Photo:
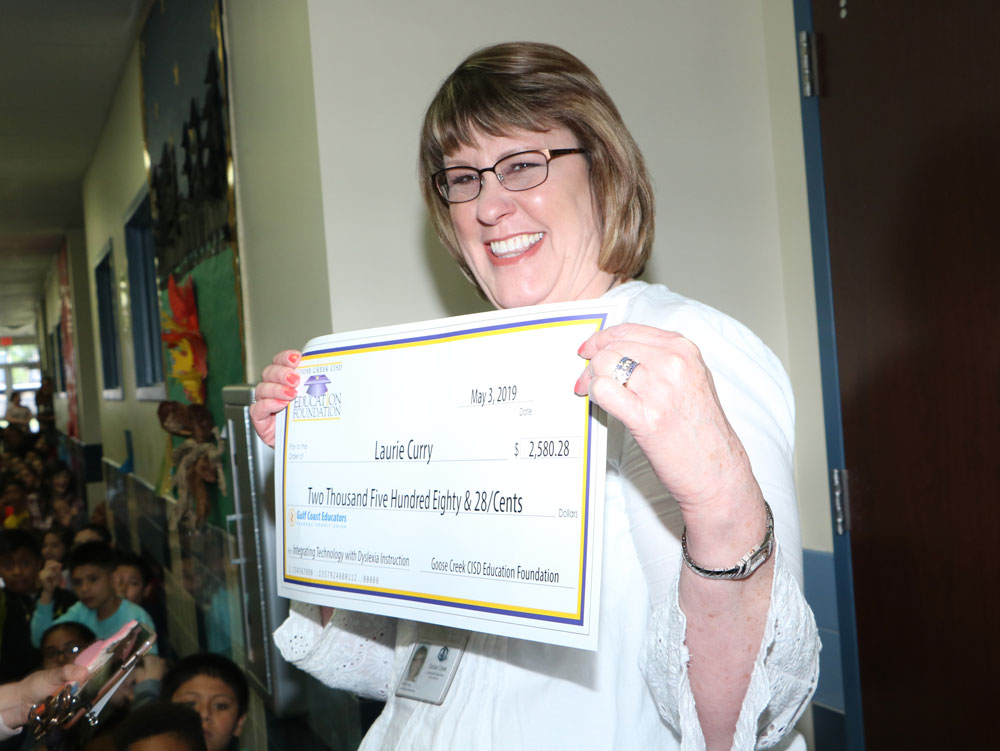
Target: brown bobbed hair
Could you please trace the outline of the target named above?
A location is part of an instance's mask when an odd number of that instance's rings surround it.
[[[418,167],[422,193],[438,236],[473,284],[477,284],[459,249],[448,205],[432,183],[432,175],[444,167],[444,156],[464,146],[473,146],[479,133],[501,138],[516,130],[542,132],[563,126],[575,135],[579,146],[588,152],[590,178],[603,238],[598,262],[601,269],[622,280],[641,274],[654,244],[654,200],[652,186],[641,154],[618,110],[593,72],[577,58],[554,44],[517,42],[494,45],[475,52],[459,65],[443,83],[428,108],[422,129]]]

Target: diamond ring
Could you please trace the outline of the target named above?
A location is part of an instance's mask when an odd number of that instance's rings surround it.
[[[613,379],[627,389],[628,382],[636,368],[638,367],[639,362],[628,357],[622,357],[616,365],[612,374]]]

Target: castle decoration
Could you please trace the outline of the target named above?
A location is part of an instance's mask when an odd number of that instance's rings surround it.
[[[181,131],[163,142],[158,162],[151,167],[150,183],[154,218],[154,236],[160,279],[170,272],[182,277],[201,260],[223,250],[233,240],[230,220],[229,173],[225,102],[220,80],[220,69],[217,52],[209,51],[204,81],[205,91],[202,105],[193,97]]]

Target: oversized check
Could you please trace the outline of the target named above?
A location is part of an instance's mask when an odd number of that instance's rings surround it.
[[[574,395],[573,386],[585,365],[576,350],[591,334],[621,320],[621,301],[588,301],[517,309],[311,339],[304,350],[298,394],[278,420],[276,478],[279,595],[320,604],[580,648],[596,649],[600,588],[606,436],[603,413],[585,397]]]

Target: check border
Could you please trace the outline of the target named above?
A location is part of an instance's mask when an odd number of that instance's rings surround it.
[[[587,535],[591,517],[590,476],[592,456],[592,421],[596,419],[595,408],[587,395],[585,434],[586,458],[583,464],[583,512],[581,516],[581,549],[580,574],[576,613],[568,613],[521,607],[468,599],[429,595],[424,593],[362,585],[332,582],[295,576],[288,573],[288,544],[283,544],[281,576],[286,583],[333,591],[443,606],[466,610],[579,626],[584,625],[589,549]],[[597,332],[604,328],[609,314],[605,312],[551,316],[419,335],[315,350],[304,353],[300,367],[308,367],[308,360],[434,344],[558,326],[593,323]],[[287,448],[291,410],[285,410],[282,452],[281,522],[284,529],[286,516]]]

